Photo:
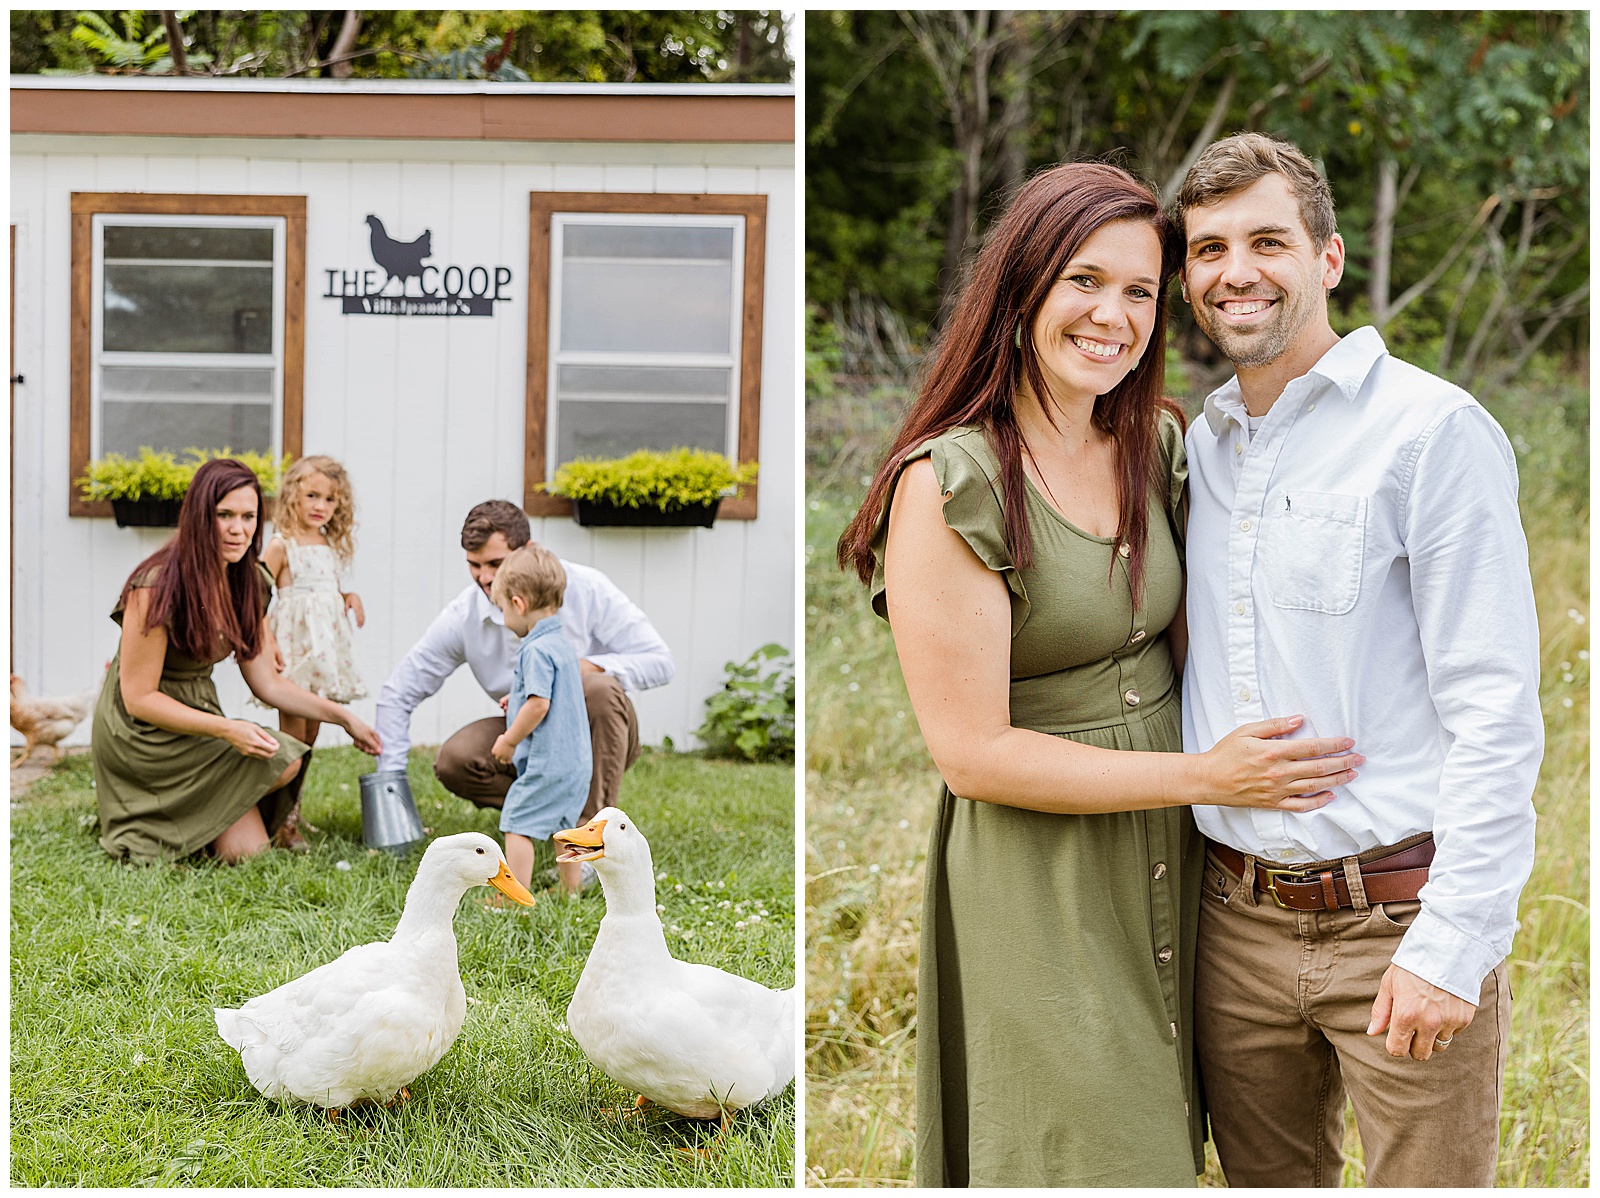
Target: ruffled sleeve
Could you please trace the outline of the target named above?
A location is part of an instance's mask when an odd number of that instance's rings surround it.
[[[1187,486],[1188,470],[1183,431],[1177,418],[1169,412],[1161,411],[1158,422],[1158,442],[1167,484],[1164,499],[1175,542],[1181,556],[1185,549],[1187,514]]]
[[[1011,559],[1004,540],[1004,520],[998,462],[979,428],[963,425],[921,444],[906,457],[906,464],[926,457],[932,462],[941,492],[948,497],[941,508],[946,525],[959,534],[986,567],[1001,574],[1011,595],[1011,634],[1014,638],[1025,622],[1030,608],[1025,586]],[[888,619],[884,565],[890,505],[886,503],[870,543],[876,560],[871,587],[871,604],[878,616]]]

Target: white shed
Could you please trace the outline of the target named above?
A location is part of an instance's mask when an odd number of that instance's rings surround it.
[[[354,580],[369,617],[355,644],[372,696],[352,706],[369,722],[380,683],[450,597],[469,582],[457,536],[467,509],[488,497],[522,501],[537,539],[564,557],[601,568],[648,614],[676,655],[676,681],[635,697],[644,742],[688,745],[727,663],[772,640],[794,648],[797,466],[797,232],[793,86],[332,82],[14,76],[10,82],[12,243],[12,666],[34,693],[60,695],[91,686],[117,643],[109,612],[129,571],[170,532],[118,527],[105,509],[81,501],[71,481],[105,451],[204,445],[334,455],[350,470],[359,508]],[[711,529],[584,529],[535,485],[566,457],[687,443],[762,463],[756,493],[724,508]],[[415,715],[413,741],[432,744],[495,708],[464,669]],[[247,716],[243,683],[230,662],[215,675],[225,710]],[[321,743],[349,743],[338,728],[326,728]],[[87,721],[67,743],[87,743]]]

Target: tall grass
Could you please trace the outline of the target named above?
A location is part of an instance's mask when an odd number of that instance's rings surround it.
[[[597,892],[575,901],[545,895],[528,913],[488,911],[467,897],[454,920],[469,1011],[460,1037],[436,1067],[410,1086],[412,1098],[391,1109],[357,1109],[334,1126],[316,1107],[261,1098],[212,1024],[212,1006],[235,1006],[360,944],[391,935],[418,861],[367,852],[361,845],[356,777],[370,765],[353,749],[318,751],[308,777],[303,812],[319,829],[306,856],[272,852],[233,868],[200,862],[144,867],[119,866],[100,849],[89,759],[74,756],[11,805],[11,1181],[18,1186],[768,1186],[794,1183],[794,1091],[741,1115],[716,1145],[707,1126],[657,1110],[620,1122],[606,1112],[631,1106],[633,1095],[594,1069],[565,1029],[565,1012],[606,906]],[[625,775],[619,800],[650,840],[672,952],[780,987],[794,984],[793,773],[788,766],[736,765],[685,755],[648,753]],[[410,769],[420,811],[435,834],[497,830],[497,813],[479,810],[441,790],[418,750]]]
[[[814,1185],[908,1185],[913,1172],[916,976],[923,865],[938,781],[917,732],[887,626],[871,614],[860,586],[833,566],[833,546],[864,490],[864,483],[906,401],[902,388],[853,386],[815,377],[808,409],[806,852],[807,894],[807,1183]],[[1586,1186],[1589,1182],[1589,716],[1587,391],[1547,379],[1490,405],[1518,449],[1523,513],[1539,610],[1546,751],[1535,800],[1539,814],[1537,862],[1519,905],[1521,922],[1510,964],[1515,1003],[1501,1127],[1498,1180],[1501,1185]],[[1348,1112],[1346,1185],[1363,1182],[1359,1140]],[[1204,1181],[1223,1184],[1213,1155]],[[1019,1128],[1019,1150],[1026,1151],[1026,1128]]]

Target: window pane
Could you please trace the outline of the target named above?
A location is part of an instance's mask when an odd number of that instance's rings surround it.
[[[219,401],[229,403],[252,400],[270,404],[273,394],[275,368],[222,368],[199,366],[148,367],[138,366],[105,366],[102,372],[101,396],[105,400]]]
[[[727,454],[727,408],[723,405],[705,404],[562,401],[558,406],[557,464],[579,457],[621,457],[641,448],[664,450],[680,447],[704,449]]]
[[[728,403],[732,371],[727,368],[616,367],[611,366],[561,366],[557,372],[557,397],[564,399],[647,400],[656,398]]]
[[[107,265],[104,270],[104,349],[118,351],[240,353],[271,353],[273,336],[272,311],[273,269],[268,267]]]
[[[560,349],[568,351],[731,353],[733,229],[728,227],[569,224],[564,226]]]
[[[734,230],[730,227],[607,225],[565,224],[563,237],[564,255],[567,259],[580,257],[676,258],[713,259],[731,262]]]
[[[104,255],[106,259],[142,258],[257,261],[271,263],[273,256],[273,230],[269,228],[178,227],[142,225],[126,226],[106,224],[104,228]]]
[[[271,426],[273,410],[270,404],[227,404],[223,403],[122,401],[102,403],[101,453],[137,454],[141,446],[177,453],[188,447],[211,448],[228,447],[237,452],[252,451],[268,453],[272,450]]]

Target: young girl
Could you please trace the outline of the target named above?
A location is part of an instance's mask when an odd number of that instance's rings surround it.
[[[359,595],[342,589],[339,576],[349,569],[353,554],[354,500],[347,473],[332,457],[317,455],[297,459],[285,475],[276,506],[276,532],[261,558],[274,577],[278,593],[268,619],[284,662],[284,677],[309,691],[341,704],[367,696],[367,690],[355,664],[346,612],[353,614],[357,627],[364,625],[364,611]],[[282,714],[279,729],[308,745],[313,745],[321,725],[317,720]],[[284,847],[297,848],[305,843],[298,830],[298,804],[277,836]]]

